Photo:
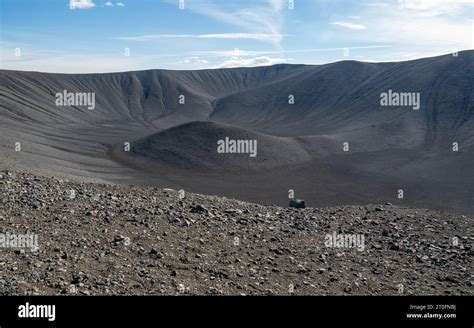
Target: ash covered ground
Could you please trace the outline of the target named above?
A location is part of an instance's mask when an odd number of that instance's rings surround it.
[[[0,172],[0,234],[33,234],[37,236],[38,249],[4,247],[0,251],[0,294],[5,295],[325,295],[473,295],[473,244],[474,237],[472,219],[466,216],[430,210],[382,204],[299,209],[260,205],[222,197],[195,194],[168,189],[72,182],[60,179],[4,170]],[[326,243],[327,234],[347,234],[364,236],[363,248],[329,247]]]

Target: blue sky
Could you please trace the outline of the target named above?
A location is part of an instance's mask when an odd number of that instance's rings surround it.
[[[342,60],[377,61],[398,61],[438,55],[473,48],[474,10],[472,1],[448,0],[362,1],[294,0],[294,9],[288,0],[184,0],[184,9],[180,9],[178,0],[131,0],[113,1],[91,0],[0,0],[0,32],[1,68],[10,69],[73,73],[126,71],[155,68],[176,69],[195,69],[268,65],[282,63],[320,64]]]

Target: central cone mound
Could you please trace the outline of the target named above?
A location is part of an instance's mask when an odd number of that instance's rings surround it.
[[[217,171],[240,170],[258,170],[291,165],[309,161],[313,158],[297,139],[272,136],[235,127],[211,122],[192,122],[165,130],[138,140],[131,145],[131,150],[127,159],[133,161],[140,166],[151,166],[153,162],[177,168],[203,171],[202,169]],[[234,142],[235,147],[231,148]]]

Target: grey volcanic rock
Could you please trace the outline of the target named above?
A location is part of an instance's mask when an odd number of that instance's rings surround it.
[[[305,202],[304,200],[296,199],[291,199],[289,203],[289,207],[300,208],[305,208]]]
[[[319,66],[311,66],[303,73],[272,84],[234,93],[217,101],[211,118],[217,121],[266,132],[271,134],[296,136],[309,135],[331,135],[363,143],[366,150],[377,150],[395,148],[411,148],[422,145],[433,147],[449,144],[454,140],[460,140],[472,153],[474,145],[472,138],[474,101],[473,97],[474,51],[462,51],[457,58],[449,55],[396,63],[365,63],[353,61],[345,61]],[[415,111],[410,107],[380,107],[380,94],[390,89],[396,92],[420,92],[420,109]],[[294,106],[288,103],[288,95],[294,95]],[[381,136],[380,140],[373,136]]]
[[[37,234],[39,250],[33,252],[27,248],[2,248],[0,260],[0,295],[253,295],[407,295],[473,295],[473,221],[468,217],[430,210],[387,205],[345,206],[318,209],[314,208],[296,209],[257,205],[226,198],[187,193],[183,199],[176,190],[68,182],[61,179],[40,177],[16,172],[3,173],[0,182],[0,198],[6,201],[0,210],[0,232],[12,234]],[[359,234],[365,237],[363,250],[327,245],[327,237],[335,234]],[[76,190],[76,198],[68,197],[68,190]]]
[[[0,70],[0,165],[6,168],[78,181],[142,185],[186,189],[201,193],[222,195],[263,204],[270,203],[287,206],[287,189],[294,189],[298,196],[315,206],[350,204],[385,203],[433,208],[465,213],[474,213],[474,177],[472,166],[474,159],[473,81],[474,71],[474,50],[459,52],[458,57],[448,55],[396,63],[366,63],[346,61],[323,65],[278,65],[266,67],[189,71],[154,70],[104,74],[51,74]],[[259,139],[258,156],[254,160],[242,154],[220,156],[215,152],[216,140],[227,134]],[[397,92],[420,92],[420,110],[409,107],[380,107],[380,93],[390,90]],[[96,107],[93,111],[81,106],[55,107],[55,94],[65,90],[72,92],[95,92]],[[123,152],[125,142],[132,144],[131,152]],[[396,196],[400,188],[406,193],[402,200]],[[17,143],[21,144],[21,151],[14,151]],[[294,96],[294,104],[289,104],[289,96]],[[452,151],[453,143],[458,145],[458,151]],[[345,142],[348,146],[347,152],[342,149]]]
[[[206,170],[220,171],[237,170],[259,170],[308,162],[312,160],[312,156],[299,141],[294,138],[288,138],[272,136],[235,127],[209,122],[194,122],[175,127],[144,138],[132,143],[129,160],[135,158],[149,160],[140,163],[145,170],[156,165],[155,161],[170,166],[184,169],[201,171]],[[223,141],[227,138],[234,141],[256,142],[255,153],[218,153],[218,141]],[[120,146],[114,151],[119,156],[127,155]],[[250,147],[243,149],[251,151]]]

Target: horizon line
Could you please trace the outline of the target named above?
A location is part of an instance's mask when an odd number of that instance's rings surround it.
[[[354,62],[368,64],[385,64],[407,62],[440,57],[451,56],[456,57],[453,55],[467,52],[474,52],[474,49],[465,49],[457,51],[428,57],[411,58],[413,59],[402,60],[380,61],[380,62],[357,60],[353,59],[343,59],[321,64],[290,63],[278,63],[270,65],[254,66],[224,67],[194,69],[176,69],[154,68],[107,72],[74,73],[50,72],[31,70],[16,70],[0,68],[0,71],[20,72],[29,73],[53,74],[60,75],[91,75],[114,74],[129,73],[136,72],[159,71],[182,72],[204,71],[211,70],[223,70],[246,69],[253,69],[264,68],[287,65],[288,66],[321,66],[334,64],[344,62]]]

